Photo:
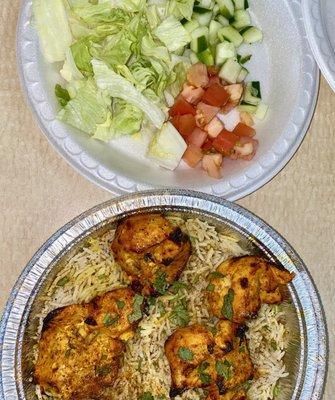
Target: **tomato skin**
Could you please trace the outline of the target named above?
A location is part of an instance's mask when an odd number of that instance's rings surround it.
[[[253,137],[256,135],[256,131],[255,129],[240,122],[234,129],[233,132],[235,134],[242,137],[242,136],[249,137]]]
[[[213,144],[211,139],[209,138],[208,137],[202,146],[202,150],[205,152],[207,152],[213,149]]]
[[[236,135],[235,134],[224,129],[223,129],[219,135],[214,139],[213,144],[214,149],[216,149],[219,153],[224,154],[232,150],[240,138]]]
[[[230,97],[228,92],[225,90],[223,86],[217,83],[214,83],[208,87],[205,92],[203,96],[201,101],[212,106],[219,107],[223,107],[228,101]]]
[[[209,80],[207,72],[207,69],[205,65],[201,63],[197,63],[193,65],[192,65],[187,72],[187,79],[189,83],[193,86],[198,87],[206,87],[208,84]]]
[[[184,138],[188,137],[194,130],[196,128],[196,124],[195,117],[191,114],[184,114],[186,115],[182,115],[173,117],[174,118],[178,117],[178,127],[175,127]]]
[[[191,145],[191,144],[197,147],[201,148],[207,138],[207,133],[202,130],[198,128],[195,128],[193,132],[186,138],[187,144]]]
[[[179,95],[171,109],[170,107],[169,113],[170,117],[173,117],[177,115],[182,115],[189,114],[193,115],[197,114],[195,108],[184,99],[180,96]]]
[[[203,157],[203,154],[201,148],[194,145],[190,144],[187,148],[183,156],[183,160],[192,168],[195,168],[198,163],[200,162]]]

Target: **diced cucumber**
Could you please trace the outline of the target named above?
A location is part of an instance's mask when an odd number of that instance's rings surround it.
[[[251,105],[242,101],[238,107],[238,110],[247,112],[251,114],[255,114],[257,110],[258,107],[254,105]]]
[[[242,68],[235,58],[229,58],[222,67],[219,73],[220,78],[221,78],[227,82],[233,84],[237,83],[237,79],[240,73]]]
[[[189,20],[191,21],[187,21],[184,25],[184,28],[190,33],[192,32],[200,26],[199,22],[194,20]]]
[[[195,39],[192,39],[190,46],[191,50],[198,54],[199,53],[201,53],[207,49],[208,49],[209,45],[208,47],[207,37],[205,36],[201,36]]]
[[[199,3],[200,6],[204,8],[206,8],[212,10],[213,10],[213,9],[215,5],[215,1],[213,0],[201,0]]]
[[[222,25],[218,22],[214,20],[213,19],[210,23],[209,28],[209,43],[214,45],[215,44],[218,42],[218,32],[222,27]]]
[[[259,28],[250,26],[245,28],[240,32],[243,38],[244,42],[251,44],[257,42],[262,41],[263,37],[262,31]]]
[[[242,67],[241,71],[237,79],[237,83],[242,83],[246,78],[249,73],[249,72],[246,68]]]
[[[242,10],[236,10],[234,16],[234,21],[232,24],[232,26],[238,30],[239,30],[248,26],[251,24],[251,20],[248,11]]]
[[[208,37],[209,31],[207,27],[199,27],[192,31],[190,35],[192,40],[202,36],[204,36]]]
[[[234,1],[235,9],[238,10],[244,10],[250,7],[249,6],[249,5],[247,0],[232,0]]]
[[[260,92],[260,89],[259,91],[253,87],[253,82],[249,82],[246,86],[243,97],[243,100],[244,102],[249,104],[258,106],[261,101],[261,98],[257,96]]]
[[[226,42],[219,43],[216,47],[216,63],[217,65],[221,65],[230,58],[234,58],[236,55],[236,50],[234,45],[230,42],[224,41]]]
[[[240,64],[243,65],[249,61],[250,61],[250,60],[252,56],[253,55],[240,56],[242,55],[237,55],[237,59]]]
[[[218,22],[221,23],[222,26],[227,27],[230,25],[229,22],[229,20],[222,15],[218,15],[217,18]]]
[[[227,40],[233,43],[235,47],[239,47],[242,44],[243,40],[243,39],[239,32],[234,28],[230,26],[226,27],[224,27],[219,30],[218,35],[218,36],[221,41],[226,40]]]
[[[234,14],[235,9],[234,4],[232,0],[216,0],[217,4],[219,5],[221,14],[228,19],[232,18]]]
[[[214,65],[214,58],[209,48],[207,48],[207,49],[199,53],[197,53],[197,56],[198,60],[208,66]]]
[[[205,12],[201,12],[199,13],[194,11],[193,16],[194,19],[198,22],[200,26],[208,26],[212,18],[213,14],[211,10],[203,9],[203,8],[200,10],[206,10]],[[196,7],[194,7],[195,10]],[[197,8],[201,8],[199,7],[198,7]]]
[[[255,117],[260,120],[263,120],[265,117],[267,113],[269,107],[268,105],[264,103],[260,103],[257,108],[256,112],[255,113]]]
[[[192,51],[191,52],[189,56],[190,60],[192,64],[195,64],[199,62],[199,60],[196,54]]]
[[[248,87],[252,95],[259,98],[260,99],[262,98],[261,94],[261,90],[260,83],[259,81],[253,81],[248,84]]]

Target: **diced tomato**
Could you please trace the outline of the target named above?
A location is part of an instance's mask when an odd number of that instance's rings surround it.
[[[171,120],[170,120],[174,127],[179,131],[179,125],[180,115],[176,115],[172,117]]]
[[[238,141],[234,147],[234,153],[235,157],[233,158],[237,158],[249,161],[253,158],[257,150],[258,146],[258,141],[249,137],[240,137]]]
[[[228,101],[230,97],[229,93],[225,90],[223,86],[217,83],[214,83],[206,89],[201,101],[207,104],[217,107],[223,107]]]
[[[242,123],[238,123],[238,125],[234,128],[233,133],[239,136],[253,137],[256,133],[255,129]]]
[[[212,148],[213,150],[213,144],[211,139],[207,138],[205,142],[202,146],[202,150],[205,152],[210,151]]]
[[[208,84],[209,80],[208,76],[207,71],[206,65],[205,65],[201,63],[197,63],[193,65],[192,65],[187,72],[187,79],[189,83],[193,86],[198,87],[204,87]]]
[[[192,144],[188,146],[183,156],[183,160],[192,168],[194,168],[201,160],[203,156],[203,154],[201,148],[193,145],[194,144]]]
[[[196,127],[196,123],[195,118],[193,115],[189,114],[185,114],[185,115],[178,116],[179,118],[177,131],[178,130],[179,132],[184,138],[189,136],[194,130]]]
[[[196,129],[188,136],[186,140],[189,145],[191,145],[191,144],[197,147],[201,148],[204,143],[205,142],[207,137],[207,133],[202,130],[198,128],[194,128]]]
[[[237,104],[229,102],[225,105],[225,106],[221,108],[221,113],[226,114],[227,114],[235,108],[236,108]]]
[[[215,138],[217,137],[224,127],[224,125],[219,118],[215,117],[204,127],[204,129],[208,134],[209,137],[214,139]]]
[[[207,70],[209,77],[217,76],[219,72],[219,68],[216,66],[207,66]]]
[[[252,115],[250,113],[243,111],[241,112],[240,113],[240,122],[248,126],[252,126],[254,125],[254,121]]]
[[[211,106],[202,102],[201,102],[197,105],[196,116],[196,121],[198,126],[202,127],[209,123],[216,115],[219,111],[219,107],[217,107]]]
[[[241,84],[234,84],[230,85],[224,86],[225,90],[227,91],[229,95],[229,99],[228,103],[232,103],[232,104],[234,107],[238,105],[242,96],[243,92],[243,85]]]
[[[202,161],[202,167],[208,174],[210,176],[216,179],[220,179],[222,177],[221,174],[221,167],[223,159],[222,155],[215,153],[217,154],[212,154],[204,155]]]
[[[208,86],[209,86],[216,83],[219,84],[221,84],[221,79],[219,77],[215,75],[216,76],[212,76],[209,78],[209,82]]]
[[[221,132],[214,140],[213,143],[213,147],[220,153],[224,153],[228,152],[233,149],[236,144],[240,138],[236,135],[235,134],[224,129]]]
[[[181,115],[190,114],[195,115],[196,113],[195,108],[190,104],[183,98],[180,95],[176,100],[174,104],[170,109],[168,114],[172,117],[177,115]]]
[[[204,93],[204,89],[200,88],[202,87],[197,88],[186,83],[183,86],[183,91],[182,89],[181,95],[187,102],[193,104],[197,104],[201,99]]]

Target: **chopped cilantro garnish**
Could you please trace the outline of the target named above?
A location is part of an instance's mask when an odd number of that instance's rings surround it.
[[[57,283],[57,285],[61,287],[65,286],[65,283],[66,285],[69,281],[70,280],[68,276],[64,276],[64,277],[60,279]]]
[[[173,283],[170,289],[173,294],[177,294],[181,289],[187,288],[187,284],[186,284],[182,282],[177,281]]]
[[[170,316],[170,320],[176,325],[181,326],[185,326],[189,324],[190,318],[185,301],[181,300],[176,303],[172,309]]]
[[[209,275],[210,278],[217,278],[221,279],[225,278],[225,275],[223,273],[216,271],[212,272]]]
[[[112,368],[111,365],[106,364],[108,365],[103,365],[99,366],[99,365],[95,367],[95,371],[96,375],[101,376],[103,377],[108,375],[108,374],[112,372]]]
[[[271,347],[274,351],[278,350],[278,346],[275,340],[271,340],[270,345]]]
[[[205,290],[209,292],[213,292],[215,288],[215,285],[211,283],[209,284],[208,285]]]
[[[178,353],[177,353],[179,358],[184,361],[192,361],[194,357],[194,353],[189,349],[186,347],[181,347],[178,349]]]
[[[157,274],[154,282],[153,285],[155,289],[158,293],[163,295],[166,293],[168,286],[168,284],[166,280],[166,273],[159,271]]]
[[[166,309],[164,303],[160,300],[157,301],[158,310],[160,314],[160,316],[162,316],[166,314]]]
[[[103,322],[105,326],[111,326],[115,324],[116,324],[120,317],[118,315],[114,315],[112,316],[109,314],[105,314],[104,319],[103,317]]]
[[[131,324],[132,323],[142,318],[142,311],[141,306],[143,302],[144,299],[142,295],[137,294],[134,296],[132,313],[129,315],[128,316],[128,320]]]
[[[273,396],[275,397],[279,395],[280,393],[280,386],[277,384],[276,384],[273,390]]]
[[[200,380],[203,384],[209,384],[211,381],[211,376],[207,373],[205,372],[208,367],[209,367],[209,363],[205,361],[203,361],[198,368],[198,372]]]
[[[217,360],[215,365],[216,371],[218,375],[223,377],[227,380],[230,379],[231,375],[231,368],[232,364],[227,360],[223,361],[219,360]]]
[[[233,316],[233,305],[234,295],[234,291],[233,289],[229,289],[227,294],[224,296],[224,300],[223,305],[221,312],[222,316],[228,319],[228,320],[232,320]]]
[[[148,296],[146,299],[147,303],[149,307],[155,306],[156,302],[157,302],[157,298],[152,296]]]
[[[123,309],[125,305],[125,302],[121,300],[116,300],[116,302],[118,309]]]
[[[153,395],[149,392],[144,392],[139,398],[139,400],[154,400],[154,399]]]

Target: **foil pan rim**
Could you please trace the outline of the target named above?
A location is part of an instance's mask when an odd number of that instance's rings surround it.
[[[328,336],[325,316],[320,297],[312,278],[303,262],[293,248],[281,235],[253,213],[236,204],[207,194],[177,189],[166,190],[152,190],[124,196],[110,200],[83,213],[62,227],[45,242],[28,263],[13,288],[3,314],[0,326],[0,398],[5,400],[14,399],[25,400],[20,364],[20,357],[29,308],[38,291],[38,283],[47,269],[52,267],[56,259],[73,243],[92,230],[112,219],[131,212],[143,211],[148,208],[166,208],[197,212],[204,215],[209,215],[222,221],[231,222],[265,246],[286,268],[297,273],[297,277],[293,286],[298,298],[294,299],[303,330],[302,337],[304,344],[301,354],[301,363],[292,400],[318,400],[322,398],[326,380],[328,363]]]

